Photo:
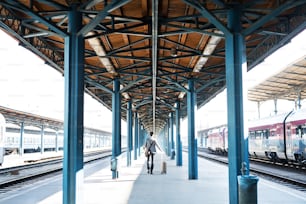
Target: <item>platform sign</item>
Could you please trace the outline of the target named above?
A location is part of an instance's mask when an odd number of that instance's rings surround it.
[[[0,112],[0,165],[2,165],[4,156],[4,138],[6,130],[6,122],[4,117]]]

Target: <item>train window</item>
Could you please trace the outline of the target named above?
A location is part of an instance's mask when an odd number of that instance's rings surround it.
[[[300,126],[297,126],[296,130],[296,134],[297,136],[302,138],[304,133],[305,131],[306,133],[306,129],[305,125],[301,126],[303,125],[298,125]]]
[[[249,133],[249,137],[253,139],[255,138],[255,132],[251,131]]]
[[[259,138],[259,140],[262,136],[262,131],[255,131],[255,138]]]
[[[263,130],[263,135],[267,140],[269,136],[269,130],[267,129],[265,130]]]
[[[298,127],[297,125],[296,131],[296,135],[301,136],[302,136],[303,132],[303,129],[301,125],[299,125]]]
[[[305,131],[306,134],[306,127],[303,127],[302,130],[302,135],[303,135]]]
[[[302,125],[301,128],[301,134],[302,136],[305,132],[306,134],[306,126],[304,125]]]

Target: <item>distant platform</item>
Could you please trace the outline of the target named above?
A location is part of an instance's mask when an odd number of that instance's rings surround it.
[[[59,157],[63,156],[63,151],[61,150],[57,152],[53,151],[50,151],[42,153],[38,152],[32,153],[24,153],[23,155],[15,154],[15,153],[7,155],[4,156],[4,160],[2,166],[0,166],[0,168],[6,168],[23,165],[28,164],[35,162],[44,161],[48,159],[51,159],[55,157]],[[109,147],[105,147],[103,148],[98,148],[86,149],[84,153],[88,153],[93,152],[107,150],[111,148]]]
[[[7,168],[22,165],[28,164],[34,162],[41,160],[52,159],[50,158],[56,157],[63,156],[63,151],[59,151],[57,152],[44,152],[43,154],[39,152],[35,153],[27,153],[22,155],[16,154],[5,155],[4,157],[4,161],[1,167],[0,168]]]

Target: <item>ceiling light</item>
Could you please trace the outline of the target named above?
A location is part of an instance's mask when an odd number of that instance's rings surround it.
[[[172,47],[170,51],[172,57],[177,57],[177,49],[174,47]]]

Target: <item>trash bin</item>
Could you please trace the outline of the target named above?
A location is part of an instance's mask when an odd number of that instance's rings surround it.
[[[117,158],[112,158],[111,161],[111,166],[110,164],[111,168],[111,171],[117,171]]]
[[[242,176],[238,176],[238,186],[239,200],[239,204],[257,204],[257,189],[258,177],[253,175],[240,175]]]
[[[110,163],[111,163],[110,165],[112,173],[112,178],[114,179],[118,178],[118,159],[116,158],[112,158]]]

